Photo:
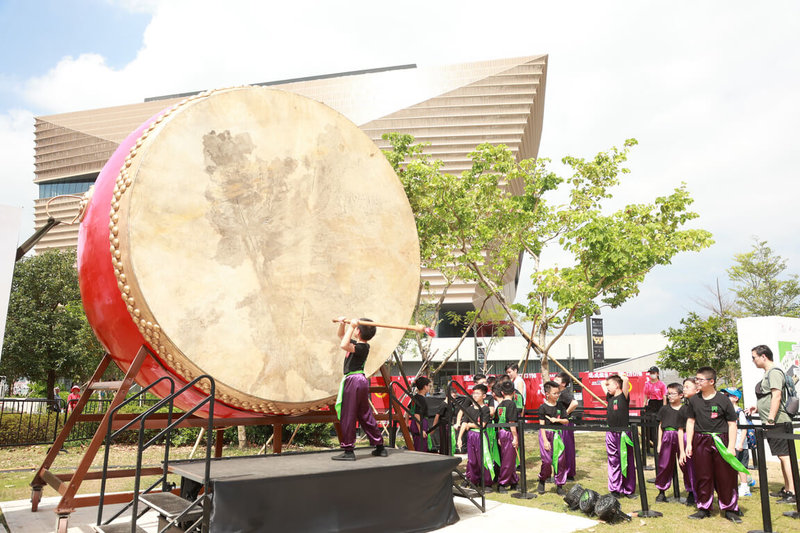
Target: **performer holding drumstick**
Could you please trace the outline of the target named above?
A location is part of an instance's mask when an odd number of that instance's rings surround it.
[[[364,373],[364,368],[370,349],[368,342],[376,333],[376,326],[368,325],[371,320],[366,318],[350,320],[348,323],[343,316],[336,320],[340,323],[337,335],[341,338],[340,346],[347,354],[344,361],[344,375],[336,402],[336,412],[341,424],[341,447],[344,453],[332,457],[333,460],[354,461],[356,458],[354,452],[356,436],[356,421],[360,422],[372,446],[376,446],[371,455],[384,457],[388,455],[383,443],[383,438],[369,404],[369,382]]]

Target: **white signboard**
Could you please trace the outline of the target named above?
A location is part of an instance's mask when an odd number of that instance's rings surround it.
[[[2,340],[5,330],[10,292],[17,247],[22,214],[22,208],[0,205],[0,359],[2,355]]]
[[[756,367],[752,361],[751,352],[754,347],[762,344],[768,346],[773,353],[773,361],[789,376],[800,376],[800,318],[778,317],[754,317],[750,318],[737,319],[737,326],[740,363],[742,372],[744,405],[748,407],[756,405],[755,387],[757,382],[763,378],[764,371]],[[767,446],[767,457],[772,457]]]

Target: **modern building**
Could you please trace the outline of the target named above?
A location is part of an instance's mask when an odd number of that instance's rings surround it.
[[[381,149],[389,146],[381,138],[384,133],[398,132],[412,134],[418,142],[430,143],[425,152],[444,162],[443,171],[457,174],[471,167],[468,155],[479,143],[507,144],[519,160],[537,156],[542,129],[547,62],[547,55],[541,55],[444,66],[419,68],[409,65],[262,83],[257,84],[297,93],[324,103],[340,112],[360,127]],[[39,188],[39,198],[35,200],[35,223],[37,229],[45,224],[49,215],[63,221],[71,221],[77,214],[78,198],[61,195],[81,195],[91,186],[105,163],[122,140],[148,118],[197,92],[151,98],[142,103],[37,117],[35,123],[35,182]],[[461,283],[449,287],[443,311],[463,312],[473,309],[481,297],[474,283]],[[78,225],[59,224],[38,243],[37,249],[76,247]],[[445,279],[435,271],[423,270],[423,279],[429,282],[434,295],[441,294]],[[505,286],[506,296],[513,301],[519,272],[511,270]]]

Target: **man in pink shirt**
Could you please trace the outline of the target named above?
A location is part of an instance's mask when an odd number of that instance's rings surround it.
[[[645,408],[645,414],[653,425],[647,428],[647,435],[653,450],[657,449],[657,440],[658,430],[655,418],[658,412],[662,406],[667,404],[667,386],[661,381],[658,367],[653,366],[648,370],[649,378],[644,387],[644,395],[647,402]]]

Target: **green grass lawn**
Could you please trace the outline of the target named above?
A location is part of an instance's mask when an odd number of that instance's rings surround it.
[[[760,493],[757,486],[751,489],[753,496],[740,498],[739,505],[744,514],[743,523],[737,526],[720,516],[718,510],[713,511],[711,518],[697,521],[686,518],[697,509],[677,503],[654,503],[658,491],[653,483],[646,483],[649,508],[664,513],[662,518],[641,518],[634,516],[630,522],[613,525],[601,524],[586,531],[598,531],[631,532],[650,531],[655,532],[688,530],[692,531],[737,532],[762,529],[762,519],[760,507]],[[602,495],[607,493],[607,467],[605,447],[605,434],[598,432],[576,433],[577,465],[577,474],[575,482]],[[584,516],[580,511],[573,512],[568,510],[561,496],[555,495],[555,486],[548,482],[546,493],[531,500],[516,499],[504,494],[488,494],[488,498],[505,503],[535,507],[551,511],[562,512]],[[527,475],[529,491],[535,491],[540,465],[537,434],[533,432],[526,432],[526,447]],[[774,531],[800,531],[800,520],[783,517],[783,512],[795,510],[795,506],[775,503],[776,498],[771,498],[772,527]],[[778,491],[783,485],[778,462],[769,462],[767,468],[769,476],[769,491]],[[630,515],[641,508],[640,498],[634,499],[621,499],[622,510]],[[655,470],[645,470],[645,479],[655,478]],[[672,487],[666,494],[672,499]],[[565,488],[569,489],[574,482],[568,482]],[[649,457],[648,464],[653,467],[653,460]],[[679,475],[680,485],[683,490],[681,473]],[[751,474],[757,478],[757,471],[753,470]],[[685,492],[681,489],[681,496],[685,497]]]

